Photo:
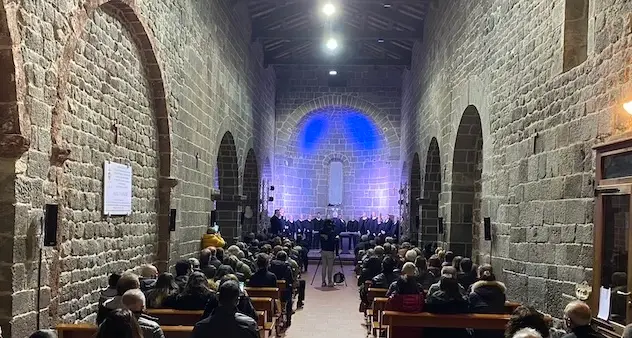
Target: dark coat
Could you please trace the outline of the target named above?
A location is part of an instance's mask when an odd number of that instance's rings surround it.
[[[372,279],[372,288],[379,288],[388,289],[392,283],[398,279],[399,275],[394,272],[390,272],[392,273],[381,273],[376,276]]]
[[[209,259],[209,265],[211,265],[215,267],[216,269],[219,268],[220,265],[222,265],[222,263],[217,257],[213,256]]]
[[[293,285],[293,278],[292,271],[290,266],[287,262],[278,260],[271,260],[269,271],[273,273],[276,276],[277,280],[285,280],[287,288],[291,289]]]
[[[437,282],[437,278],[431,273],[427,271],[425,271],[417,276],[416,279],[417,279],[417,283],[421,286],[422,289],[427,291],[430,287],[433,284]]]
[[[139,277],[140,287],[141,291],[145,292],[153,288],[156,282],[156,279],[154,278],[149,278],[141,277],[140,279]]]
[[[284,229],[283,220],[275,215],[274,216],[270,218],[270,234],[275,235],[276,235],[280,234],[283,230]]]
[[[180,276],[176,276],[175,278],[175,282],[178,286],[181,292],[185,287],[188,281],[188,275],[182,275]]]
[[[277,278],[275,274],[266,269],[260,269],[253,274],[250,279],[248,283],[248,287],[277,287]]]
[[[470,286],[475,283],[478,279],[475,272],[465,273],[461,272],[457,274],[457,279],[460,285],[461,285],[467,290],[469,290]]]
[[[505,296],[506,288],[502,282],[492,281],[479,281],[471,285],[471,291],[468,297],[470,305],[470,309],[472,313],[499,314],[506,313],[505,307],[506,295]],[[502,330],[474,330],[474,336],[478,338],[501,338],[505,335]]]
[[[226,309],[222,307],[217,309],[212,315],[202,320],[195,325],[191,337],[196,338],[220,337],[243,338],[258,338],[257,325],[256,321],[249,317],[238,312],[237,309]]]
[[[572,330],[572,332],[565,335],[561,338],[604,338],[604,336],[598,332],[593,328],[590,326],[580,326],[582,327],[577,327]]]
[[[447,294],[445,291],[441,290],[435,292],[426,299],[425,311],[432,313],[443,314],[456,314],[469,313],[469,307],[468,302],[459,295],[452,296]],[[467,329],[455,329],[433,328],[426,328],[424,331],[424,338],[442,338],[446,337],[455,338],[468,338],[470,335]]]
[[[209,291],[204,294],[183,294],[173,295],[169,297],[162,303],[165,308],[170,308],[180,310],[204,310],[209,300],[214,294],[213,292]]]

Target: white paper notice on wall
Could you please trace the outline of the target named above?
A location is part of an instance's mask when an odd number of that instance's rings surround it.
[[[106,215],[130,215],[132,211],[132,170],[131,166],[113,162],[106,161],[104,164],[104,194],[103,198],[104,204],[103,213]]]

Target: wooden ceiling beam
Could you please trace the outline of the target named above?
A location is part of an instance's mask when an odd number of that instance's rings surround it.
[[[360,66],[386,66],[390,65],[395,66],[410,66],[411,62],[410,58],[396,59],[383,59],[355,58],[336,60],[329,60],[322,58],[299,58],[295,59],[289,58],[285,58],[277,59],[272,58],[264,60],[267,65],[317,65],[340,66],[349,66],[353,65]]]
[[[373,40],[377,41],[378,39],[391,40],[418,40],[422,39],[423,35],[421,32],[397,31],[361,31],[357,32],[353,31],[345,31],[341,32],[341,39],[353,41],[362,40]],[[257,30],[253,32],[253,38],[265,40],[275,39],[294,40],[324,40],[326,34],[321,31],[303,32],[276,30]]]

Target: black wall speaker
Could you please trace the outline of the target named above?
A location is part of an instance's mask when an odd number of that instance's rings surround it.
[[[47,204],[45,210],[44,236],[44,246],[54,246],[57,244],[58,212],[58,205],[54,204]]]
[[[492,239],[491,228],[491,221],[489,217],[485,217],[487,218],[484,218],[484,239],[486,240],[490,240]]]
[[[275,186],[271,185],[269,189],[270,191],[274,191],[275,190]]]
[[[175,231],[176,229],[176,216],[177,212],[176,209],[170,209],[169,220],[169,231]]]
[[[269,202],[273,202],[274,201],[274,197],[269,197],[268,200]]]
[[[444,225],[443,218],[441,217],[439,218],[438,219],[438,232],[439,234],[443,234],[444,232]]]

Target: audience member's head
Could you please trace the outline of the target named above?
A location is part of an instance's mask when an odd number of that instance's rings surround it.
[[[287,261],[287,254],[284,250],[277,252],[276,257],[277,260],[282,261]]]
[[[406,262],[415,262],[417,255],[416,251],[412,250],[408,250],[405,254],[405,258]]]
[[[453,252],[451,251],[446,251],[445,254],[444,261],[450,263],[448,264],[452,264],[453,260],[455,256]]]
[[[445,258],[446,252],[443,250],[442,250],[438,252],[437,256],[438,256],[441,263],[445,262]]]
[[[239,301],[240,291],[238,282],[230,280],[223,283],[219,288],[219,294],[218,298],[220,306],[230,309],[235,309]]]
[[[193,295],[201,295],[206,294],[210,291],[208,285],[208,281],[206,277],[203,273],[199,272],[193,272],[189,277],[182,294]]]
[[[108,283],[109,288],[116,288],[118,282],[121,277],[121,275],[117,273],[113,273],[109,276]]]
[[[388,256],[382,260],[382,272],[386,274],[392,273],[394,270],[396,266],[396,263],[394,259]]]
[[[223,276],[221,280],[220,281],[219,286],[220,286],[226,282],[229,281],[234,281],[239,282],[239,281],[238,277],[234,274],[226,274],[228,275]]]
[[[389,244],[393,244],[394,242],[394,238],[389,236],[390,237],[386,237],[385,240],[385,242]]]
[[[523,328],[515,333],[512,338],[543,338],[541,334],[536,330],[532,328]]]
[[[224,249],[220,247],[216,248],[216,258],[220,261],[222,261],[224,257]]]
[[[496,279],[495,275],[494,275],[492,266],[488,264],[482,264],[478,269],[478,277],[480,280],[487,281],[495,281]]]
[[[133,289],[125,292],[122,297],[122,302],[125,307],[131,311],[136,314],[142,313],[145,309],[146,299],[144,293],[139,289]]]
[[[235,272],[233,268],[231,266],[227,265],[220,265],[217,271],[215,276],[215,280],[221,280],[222,277],[228,274],[234,274]]]
[[[184,276],[189,274],[191,270],[191,265],[189,261],[187,260],[181,260],[177,262],[176,261],[175,268],[176,276]]]
[[[264,244],[261,248],[261,250],[262,252],[267,254],[271,254],[272,250],[272,246],[269,244]]]
[[[416,257],[415,261],[415,265],[418,270],[420,274],[426,272],[427,270],[427,262],[425,258],[421,255],[420,255]]]
[[[444,266],[441,270],[441,276],[444,277],[449,278],[456,279],[457,275],[456,269],[454,267],[450,266]]]
[[[57,333],[53,330],[38,330],[29,336],[29,338],[57,338]],[[0,337],[2,337],[1,330],[0,332]]]
[[[366,235],[362,235],[360,239],[362,243],[363,242],[368,242],[369,240],[369,239],[368,235],[364,234]]]
[[[175,281],[173,274],[169,273],[163,273],[158,276],[154,288],[156,289],[177,290],[178,286]]]
[[[568,328],[572,329],[576,328],[590,325],[592,317],[591,310],[587,304],[581,301],[571,301],[565,308],[564,313],[564,317],[565,323]]]
[[[155,278],[158,276],[158,272],[157,268],[153,265],[150,264],[146,264],[141,267],[141,277],[146,278]]]
[[[463,257],[461,256],[455,256],[452,262],[451,266],[452,266],[457,269],[457,272],[461,272],[460,262],[462,261]]]
[[[267,269],[269,265],[269,258],[267,254],[263,253],[259,253],[257,256],[256,261],[256,265],[258,269]]]
[[[130,272],[124,272],[121,276],[117,283],[116,290],[117,288],[117,293],[120,297],[127,291],[131,289],[139,289],[140,287],[139,277],[135,274]]]
[[[383,246],[379,245],[377,245],[374,249],[374,254],[380,257],[384,255],[384,250]]]
[[[463,258],[460,263],[460,270],[464,273],[470,273],[472,270],[473,263],[471,259],[469,258]]]
[[[461,297],[461,295],[458,282],[456,278],[451,277],[448,275],[442,275],[440,278],[439,287],[440,285],[440,290],[444,291],[448,296],[457,297]]]
[[[211,252],[210,249],[207,248],[200,251],[200,265],[204,267],[207,267],[209,264],[211,256]]]
[[[541,334],[543,338],[549,337],[549,329],[547,324],[543,315],[534,308],[527,306],[519,306],[512,314],[505,331],[505,337],[513,337],[514,334],[520,330],[526,328],[530,328],[534,329]]]
[[[194,258],[189,258],[188,261],[190,265],[193,270],[199,270],[200,268],[200,263],[198,259]]]
[[[95,338],[142,338],[143,334],[133,313],[127,309],[116,309],[110,312],[109,312],[103,323],[99,325]]]
[[[415,277],[417,274],[417,269],[414,263],[410,262],[406,262],[403,266],[401,271],[402,275],[406,277],[406,278]]]
[[[440,258],[436,255],[433,255],[429,258],[428,263],[428,267],[430,268],[434,268],[438,269],[441,268],[441,262]]]
[[[238,246],[234,245],[231,245],[226,251],[229,255],[232,255],[236,256],[240,250]]]
[[[385,243],[383,246],[385,255],[391,255],[393,251],[393,248],[391,243]]]
[[[616,272],[612,274],[612,287],[616,287],[625,286],[627,285],[627,274],[624,272]]]

